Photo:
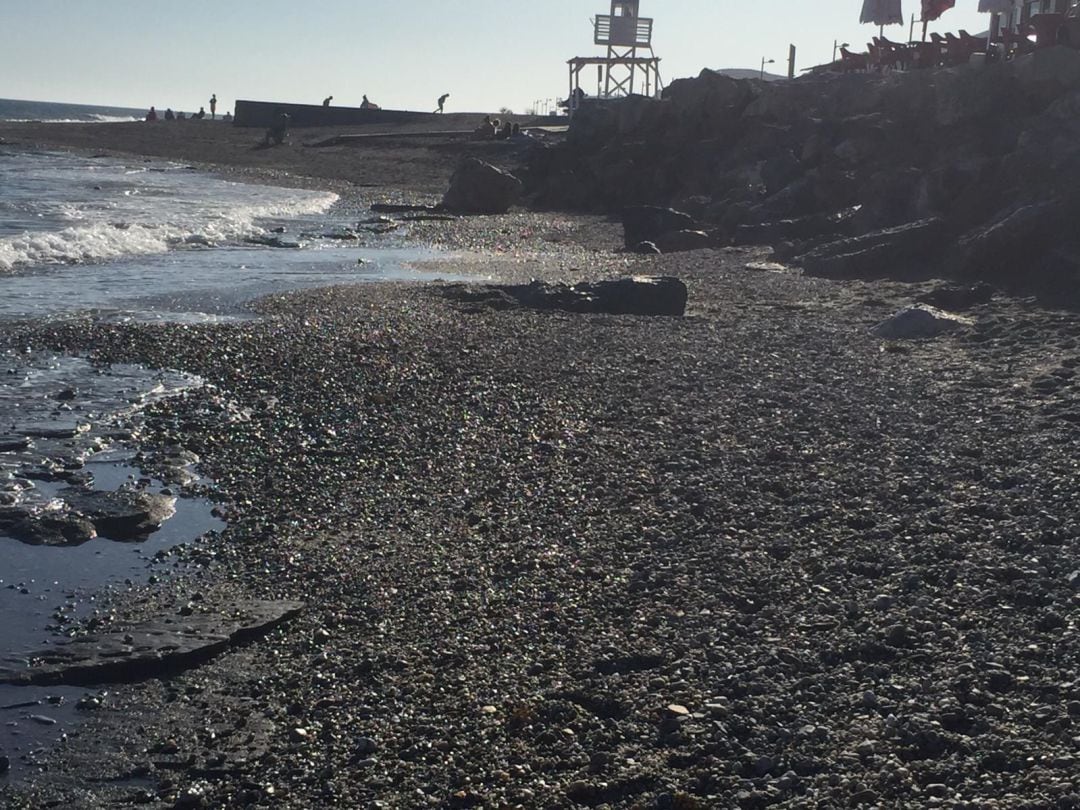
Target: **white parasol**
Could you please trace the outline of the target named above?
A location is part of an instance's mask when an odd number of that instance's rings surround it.
[[[904,20],[901,8],[901,0],[864,0],[860,20],[863,24],[870,23],[880,26],[896,24],[903,24]]]

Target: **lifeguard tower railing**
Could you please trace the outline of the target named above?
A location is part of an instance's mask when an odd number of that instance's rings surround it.
[[[594,36],[595,44],[611,47],[650,48],[653,25],[653,19],[624,16],[598,15],[595,19],[595,32]]]

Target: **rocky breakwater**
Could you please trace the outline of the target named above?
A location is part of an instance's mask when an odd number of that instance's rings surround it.
[[[689,219],[677,229],[707,236],[710,243],[777,245],[780,255],[816,274],[836,277],[871,276],[916,277],[937,274],[1071,295],[1080,265],[1080,243],[1070,223],[1080,206],[1080,52],[1052,47],[1008,63],[903,73],[815,76],[777,83],[737,80],[709,71],[669,86],[661,100],[638,98],[586,105],[575,117],[565,144],[536,151],[526,179],[526,196],[536,207],[618,212],[629,206],[671,206]],[[676,248],[701,246],[705,238],[678,238]]]

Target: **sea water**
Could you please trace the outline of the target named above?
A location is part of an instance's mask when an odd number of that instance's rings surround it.
[[[328,192],[239,183],[167,161],[81,156],[0,147],[0,320],[91,318],[113,320],[201,322],[253,317],[246,305],[257,296],[307,287],[397,278],[422,279],[433,277],[409,270],[408,262],[436,255],[373,236],[364,247],[338,238],[363,215]],[[147,403],[199,386],[202,381],[180,373],[129,366],[98,367],[81,358],[15,349],[0,354],[0,438],[32,436],[29,446],[0,452],[0,508],[56,509],[62,486],[39,478],[42,467],[79,469],[96,489],[117,489],[143,479],[132,458],[137,449],[139,410]],[[123,544],[100,538],[70,549],[33,547],[0,534],[0,663],[17,661],[24,652],[64,641],[60,615],[70,618],[93,610],[102,593],[144,583],[152,572],[155,553],[223,526],[205,499],[179,498],[176,514],[142,544]],[[83,690],[0,688],[0,754],[11,757],[15,773],[32,771],[36,749],[73,728],[76,716],[47,700],[65,698],[69,708]],[[40,726],[31,715],[46,715],[58,720],[55,726]],[[140,487],[161,492],[166,482],[141,480]],[[80,120],[78,111],[51,111],[67,120]]]

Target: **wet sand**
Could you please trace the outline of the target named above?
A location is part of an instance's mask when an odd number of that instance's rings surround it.
[[[306,611],[284,627],[175,677],[114,687],[37,776],[0,792],[11,807],[97,807],[154,800],[178,807],[1075,807],[1075,785],[1078,523],[1074,493],[1080,327],[1072,315],[1001,297],[971,311],[976,325],[938,341],[886,344],[867,331],[927,286],[820,281],[788,271],[748,270],[763,252],[729,249],[650,258],[619,254],[617,228],[600,218],[520,213],[417,226],[414,238],[471,248],[458,270],[501,279],[592,279],[635,272],[675,274],[690,288],[690,311],[680,319],[546,313],[462,303],[441,285],[379,285],[311,291],[266,299],[262,321],[200,326],[76,323],[6,327],[2,344],[83,351],[100,360],[176,368],[203,376],[213,387],[154,409],[147,443],[195,451],[220,489],[230,528],[175,552],[176,574],[115,604],[118,628],[147,617],[211,611],[238,598],[304,600]],[[424,167],[446,153],[409,145],[340,158],[363,173],[365,154],[406,194],[431,195],[441,189]],[[294,147],[246,169],[322,177],[335,164]],[[235,133],[229,132],[199,160],[224,165]]]

